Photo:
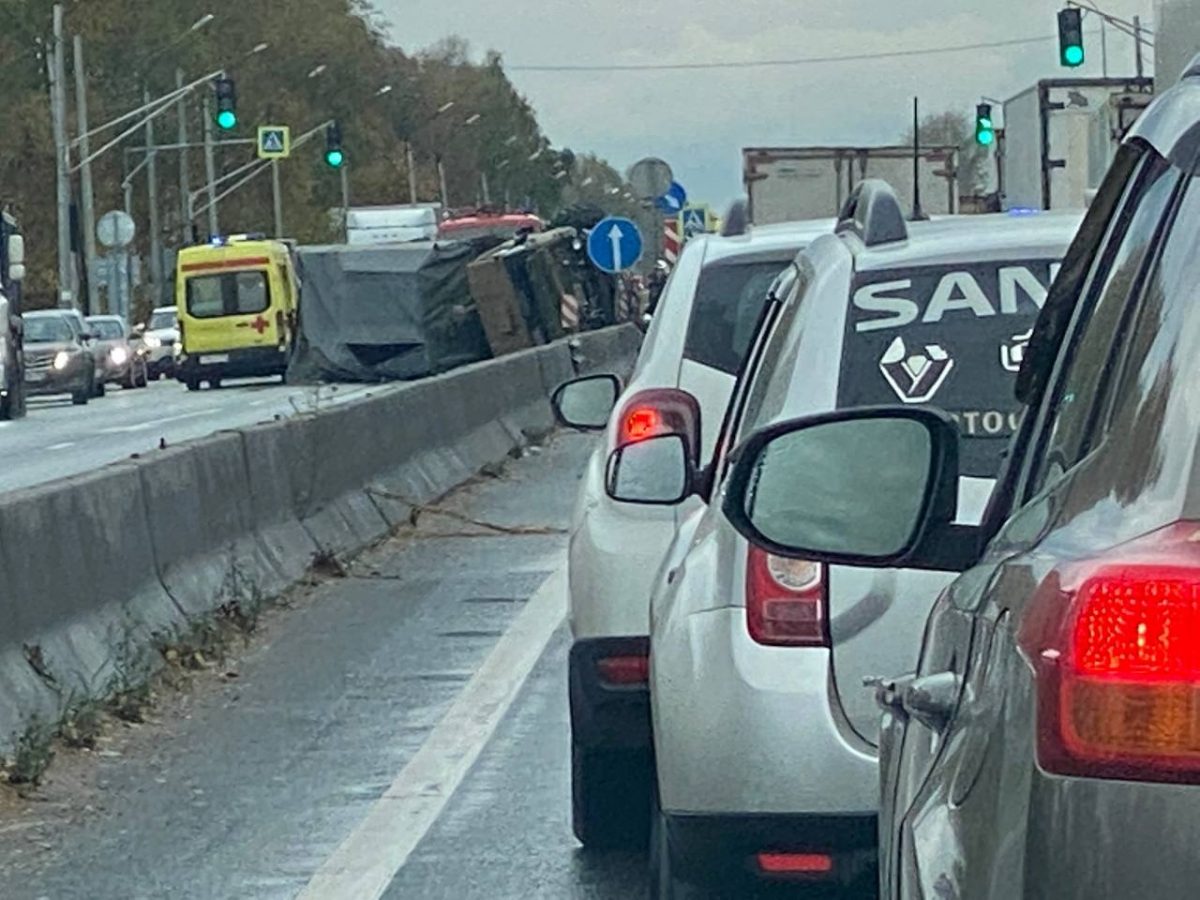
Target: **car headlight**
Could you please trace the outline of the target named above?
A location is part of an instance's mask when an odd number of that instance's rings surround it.
[[[153,349],[159,349],[162,345],[161,339],[155,335],[150,334],[146,334],[143,339],[144,342],[147,347]]]
[[[56,354],[53,362],[53,366],[55,370],[61,371],[66,369],[70,362],[70,355],[65,351],[61,351]]]
[[[119,366],[124,364],[128,359],[128,351],[123,347],[118,346],[113,348],[110,352],[110,358],[112,363]]]

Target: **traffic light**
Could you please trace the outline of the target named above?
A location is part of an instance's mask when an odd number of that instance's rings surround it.
[[[216,111],[216,124],[223,130],[231,130],[236,127],[238,120],[236,108],[237,104],[236,85],[232,78],[222,77],[216,80],[215,86],[217,106]]]
[[[994,144],[996,136],[995,127],[992,117],[992,107],[989,103],[977,104],[975,139],[980,146],[988,147]]]
[[[1058,12],[1058,22],[1060,53],[1060,61],[1063,67],[1074,68],[1082,66],[1085,60],[1085,55],[1082,14],[1082,10],[1077,8],[1069,8]]]
[[[342,145],[342,136],[340,126],[337,122],[332,122],[327,126],[325,136],[326,141],[325,160],[328,166],[335,169],[341,168],[344,164],[345,157]]]

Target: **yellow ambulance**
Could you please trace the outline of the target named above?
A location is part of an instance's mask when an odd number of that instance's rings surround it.
[[[284,375],[297,334],[298,282],[288,244],[255,234],[214,238],[208,243],[180,249],[177,262],[176,295],[181,348],[175,376],[191,390],[198,390],[203,382],[218,388],[223,378],[264,377]]]

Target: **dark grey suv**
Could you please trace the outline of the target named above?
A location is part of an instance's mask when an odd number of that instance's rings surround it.
[[[52,310],[26,313],[22,316],[24,327],[25,383],[28,397],[70,393],[74,405],[85,405],[96,392],[95,356],[87,345],[88,335],[79,333],[68,313]]]
[[[875,687],[882,710],[881,886],[884,898],[990,900],[1189,900],[1200,893],[1200,342],[1200,56],[1183,81],[1148,109],[1118,154],[1039,317],[1016,387],[1025,412],[981,525],[956,523],[960,438],[951,418],[937,411],[898,407],[856,409],[776,425],[743,444],[725,498],[726,512],[745,536],[770,552],[827,563],[961,572],[932,608],[916,673],[880,672]],[[844,500],[835,513],[805,501],[837,486]],[[888,447],[887,462],[864,448]]]

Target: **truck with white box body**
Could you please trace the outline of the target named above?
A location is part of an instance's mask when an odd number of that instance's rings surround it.
[[[1087,206],[1089,193],[1098,187],[1125,135],[1153,99],[1154,80],[1149,78],[1097,79],[1045,79],[1005,102],[1002,137],[998,144],[1000,167],[1000,188],[1005,208],[1056,209],[1081,209]]]
[[[828,147],[744,148],[743,153],[743,176],[751,221],[758,225],[836,217],[857,184],[868,178],[883,179],[892,186],[907,211],[914,205],[914,148],[910,146],[884,146],[880,147]],[[917,167],[922,211],[927,214],[950,214],[958,211],[958,148],[949,146],[921,148],[917,153]]]

